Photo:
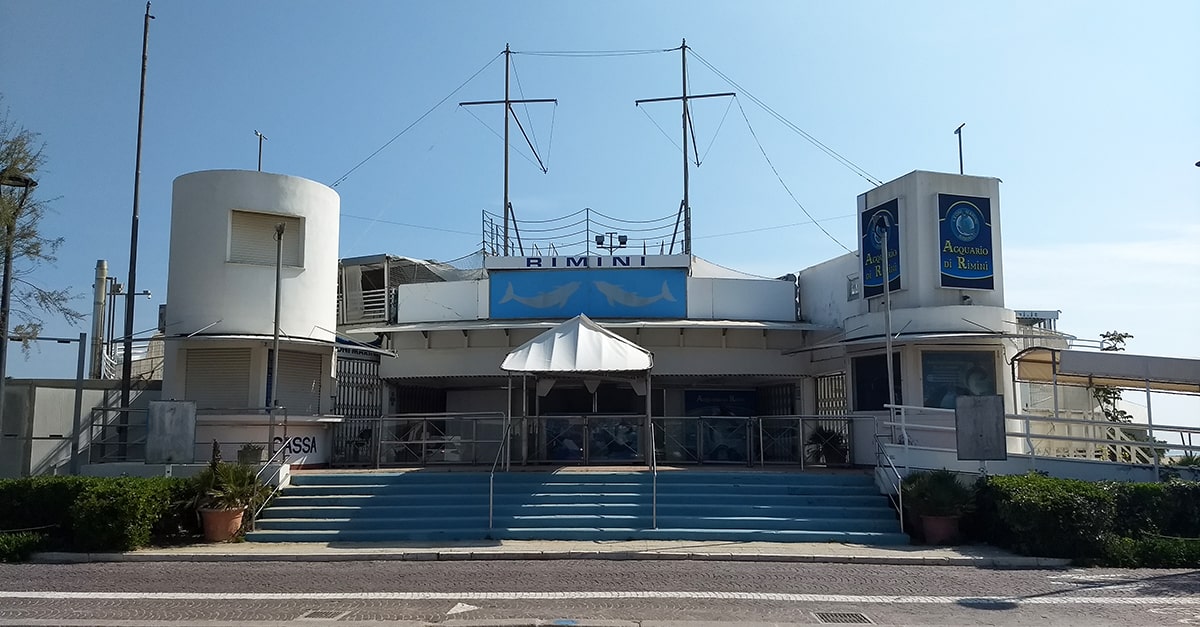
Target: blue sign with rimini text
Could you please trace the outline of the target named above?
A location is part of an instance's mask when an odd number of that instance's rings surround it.
[[[686,270],[582,269],[574,270],[494,271],[490,272],[490,319],[521,319],[570,318],[582,313],[595,318],[686,318]]]

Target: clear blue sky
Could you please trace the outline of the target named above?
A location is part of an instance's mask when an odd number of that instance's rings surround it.
[[[1134,334],[1130,352],[1200,358],[1200,151],[1200,3],[1192,2],[399,2],[162,2],[153,6],[144,141],[138,288],[153,290],[153,300],[138,299],[137,330],[152,328],[165,293],[171,181],[188,171],[256,167],[256,128],[267,135],[263,169],[332,183],[510,45],[517,51],[675,48],[683,36],[700,56],[802,128],[885,182],[915,169],[957,170],[955,127],[964,122],[966,173],[1000,177],[1007,305],[1015,309],[1062,309],[1061,329],[1085,338],[1113,328]],[[95,261],[104,258],[119,277],[127,273],[143,1],[4,0],[0,49],[5,69],[0,91],[14,121],[42,134],[49,158],[38,193],[57,198],[44,230],[68,239],[58,263],[37,276],[47,286],[73,285],[87,311]],[[679,93],[679,55],[675,53],[611,58],[513,57],[525,97],[558,97],[560,105],[531,107],[527,120],[545,149],[554,121],[548,175],[514,155],[511,193],[518,218],[539,219],[589,206],[629,220],[667,215],[679,205],[680,154],[632,101]],[[479,248],[482,209],[500,210],[502,142],[454,102],[502,97],[503,66],[498,59],[463,90],[342,182],[341,256],[388,253],[454,259]],[[694,253],[723,265],[771,277],[796,271],[844,252],[807,219],[770,172],[735,104],[714,139],[726,102],[698,102],[694,119],[701,148],[713,146],[693,178]],[[741,97],[740,101],[773,162],[800,203],[840,241],[853,248],[855,196],[871,186]],[[11,375],[72,377],[71,348],[48,345],[27,360],[13,352]],[[732,90],[703,64],[691,62],[691,84],[696,92]],[[674,138],[679,117],[676,106],[661,103],[647,110]],[[475,113],[499,129],[502,112],[496,107]],[[79,332],[52,322],[48,335]]]

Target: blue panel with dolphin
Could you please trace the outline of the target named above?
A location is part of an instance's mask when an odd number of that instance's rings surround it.
[[[595,318],[686,318],[686,270],[582,269],[576,270],[491,271],[490,276],[490,317],[494,319],[559,318],[566,319],[582,313]]]

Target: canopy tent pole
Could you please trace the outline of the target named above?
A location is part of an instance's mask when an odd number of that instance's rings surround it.
[[[522,458],[522,465],[527,465],[529,454],[528,447],[529,443],[528,430],[528,408],[527,374],[522,373],[522,422],[521,426]]]
[[[510,374],[507,378],[507,397],[504,426],[502,433],[501,451],[504,451],[505,463],[505,471],[510,470],[511,464],[511,449],[510,445],[511,439],[511,430],[512,393],[513,389],[512,378]]]

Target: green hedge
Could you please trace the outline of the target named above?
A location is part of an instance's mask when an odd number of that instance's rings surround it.
[[[1200,482],[1171,481],[1162,483],[1096,482],[1053,478],[1032,473],[1024,476],[999,476],[983,478],[978,485],[976,515],[966,526],[976,538],[1027,555],[1068,558],[1085,563],[1125,566],[1182,567],[1200,565],[1200,539],[1190,540],[1200,537]]]
[[[0,481],[0,502],[6,505],[0,509],[0,531],[32,531],[41,535],[40,547],[52,550],[77,550],[100,551],[129,550],[157,542],[165,542],[194,533],[197,527],[194,512],[186,505],[195,489],[193,480],[177,478],[157,478],[34,477]]]
[[[0,533],[0,562],[17,562],[26,560],[41,544],[45,538],[45,535],[29,532],[18,532],[16,533]]]

